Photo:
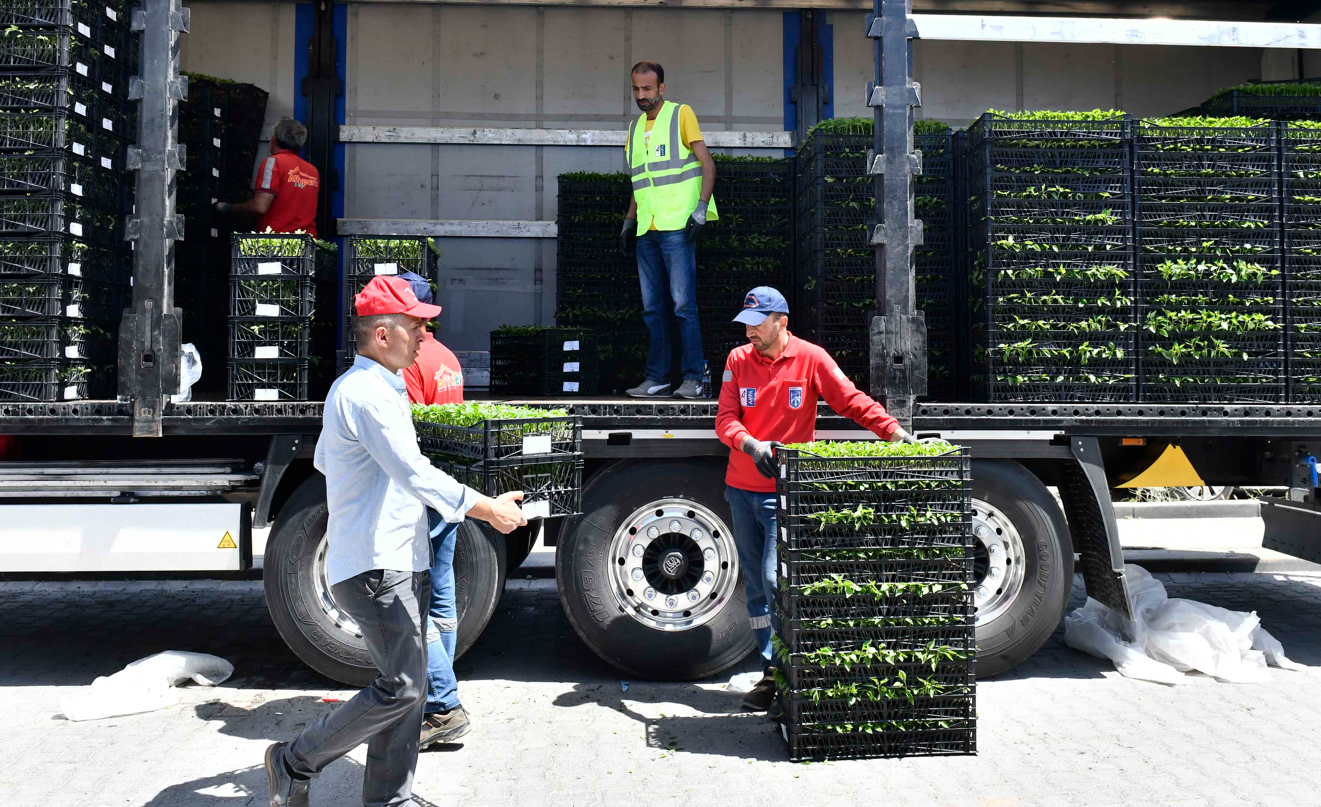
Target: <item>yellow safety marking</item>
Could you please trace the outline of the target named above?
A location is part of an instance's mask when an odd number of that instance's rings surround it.
[[[218,546],[219,549],[231,549],[238,548],[229,531],[226,531]]]
[[[1201,486],[1207,484],[1198,474],[1182,449],[1171,444],[1152,465],[1132,479],[1120,485],[1120,488]]]

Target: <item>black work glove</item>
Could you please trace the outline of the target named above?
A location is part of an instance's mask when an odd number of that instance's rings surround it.
[[[691,243],[695,242],[700,238],[702,231],[706,225],[706,215],[708,206],[708,202],[703,202],[699,200],[696,207],[685,226],[685,237],[687,241]]]
[[[221,201],[214,202],[213,208],[216,213],[222,215],[226,215],[230,213],[232,205],[229,203]]]
[[[625,218],[620,235],[620,252],[625,258],[630,258],[636,256],[636,241],[637,237],[636,233],[637,223],[636,219],[630,218]]]
[[[778,474],[778,461],[775,455],[775,449],[781,444],[775,441],[759,441],[749,436],[743,441],[742,450],[752,458],[759,473],[765,478],[774,479]]]

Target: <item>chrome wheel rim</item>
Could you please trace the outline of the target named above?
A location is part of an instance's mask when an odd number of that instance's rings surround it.
[[[1026,564],[1026,554],[1020,533],[1005,514],[982,500],[972,499],[973,512],[972,525],[974,539],[974,602],[977,625],[988,623],[1006,612],[1022,591]]]
[[[611,590],[620,611],[652,629],[674,632],[688,630],[709,622],[725,607],[740,581],[737,554],[731,530],[712,510],[694,501],[673,498],[649,503],[622,521],[612,540],[607,560],[610,567]]]
[[[314,566],[314,586],[317,602],[325,616],[340,629],[361,640],[361,629],[353,618],[341,609],[335,602],[328,579],[327,561],[328,543],[327,537],[323,535],[318,546]]]

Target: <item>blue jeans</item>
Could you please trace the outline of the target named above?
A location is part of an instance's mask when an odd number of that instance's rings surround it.
[[[431,569],[431,588],[426,635],[428,694],[425,709],[426,714],[454,709],[460,705],[456,678],[453,667],[458,621],[455,597],[455,579],[453,565],[458,528],[461,522],[448,523],[441,520],[438,513],[428,508],[428,515],[433,554],[433,565]]]
[[[702,380],[703,356],[696,300],[696,243],[687,241],[683,230],[670,231],[651,231],[638,238],[636,252],[645,323],[651,336],[645,372],[648,379],[665,380],[670,377],[672,354],[669,315],[671,311],[678,322],[681,345],[681,372],[684,379]]]
[[[771,637],[777,622],[774,606],[777,583],[776,516],[775,511],[776,497],[774,493],[749,491],[727,486],[725,497],[731,508],[733,520],[733,533],[746,590],[746,603],[755,641],[760,652],[764,669],[773,666]]]

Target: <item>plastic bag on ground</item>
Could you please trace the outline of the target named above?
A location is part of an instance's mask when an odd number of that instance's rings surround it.
[[[92,720],[156,710],[177,703],[182,695],[176,688],[182,683],[190,681],[201,686],[214,686],[228,679],[233,674],[233,664],[213,655],[181,651],[166,651],[136,661],[110,676],[97,677],[91,684],[62,699],[61,709],[65,717],[72,721]]]
[[[731,677],[725,688],[729,691],[744,694],[750,691],[763,678],[763,673],[759,671],[750,672],[737,674]]]
[[[1282,645],[1260,626],[1256,613],[1237,612],[1190,600],[1169,598],[1162,584],[1140,566],[1126,565],[1125,571],[1133,601],[1133,620],[1126,619],[1105,605],[1089,598],[1086,604],[1065,617],[1065,641],[1070,646],[1114,662],[1118,672],[1127,677],[1173,684],[1187,680],[1183,673],[1200,672],[1226,682],[1251,683],[1267,680],[1267,665],[1293,670],[1301,668],[1286,657]]]

